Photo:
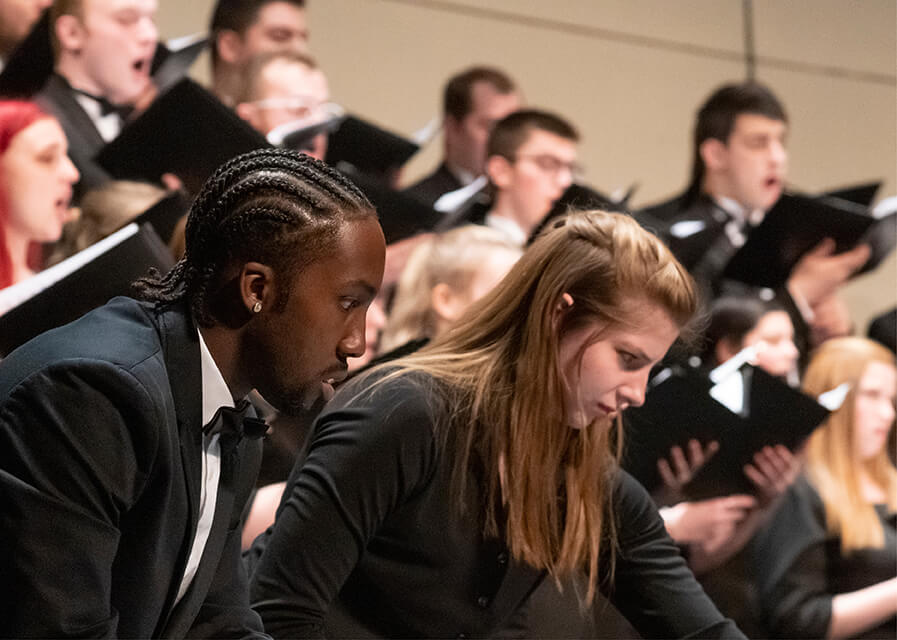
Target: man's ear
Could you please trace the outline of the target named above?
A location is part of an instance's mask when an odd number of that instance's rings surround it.
[[[267,265],[256,262],[247,262],[241,270],[239,277],[239,287],[241,303],[249,314],[256,314],[273,306],[277,298],[277,283],[273,269]]]
[[[491,182],[499,189],[504,189],[509,187],[511,182],[512,166],[511,162],[503,156],[494,155],[487,158],[486,165],[486,173]]]
[[[726,168],[728,160],[728,149],[724,142],[714,138],[709,138],[700,144],[699,151],[700,155],[705,166],[708,170],[718,171]]]
[[[243,102],[236,105],[235,110],[238,115],[245,121],[255,128],[257,123],[255,122],[258,111],[255,105],[248,102]]]
[[[215,44],[217,48],[219,58],[229,64],[234,65],[240,62],[243,55],[243,43],[242,38],[236,31],[229,29],[222,29],[217,35]]]
[[[86,31],[80,19],[74,15],[65,14],[58,17],[54,25],[54,31],[60,46],[61,50],[68,52],[78,52],[83,48],[86,37]]]

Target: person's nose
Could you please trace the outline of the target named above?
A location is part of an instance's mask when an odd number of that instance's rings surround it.
[[[62,180],[70,185],[76,183],[80,177],[80,173],[71,160],[68,155],[64,155],[60,164],[60,175]]]
[[[619,388],[618,408],[621,410],[631,406],[638,407],[644,404],[647,384],[650,372],[650,368],[646,367],[644,369],[633,373]]]
[[[363,355],[366,347],[365,328],[365,313],[356,313],[348,323],[347,330],[340,343],[340,350],[341,354],[347,357],[359,357]]]

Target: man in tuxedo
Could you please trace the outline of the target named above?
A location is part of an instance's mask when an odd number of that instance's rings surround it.
[[[218,0],[213,13],[209,30],[212,41],[212,91],[225,104],[233,107],[236,103],[247,65],[260,54],[278,52],[308,53],[308,41],[309,35],[304,0]]]
[[[444,158],[434,172],[407,188],[405,192],[432,206],[441,195],[468,185],[485,171],[486,145],[491,129],[496,122],[520,107],[522,102],[520,94],[513,80],[503,72],[494,68],[477,66],[465,70],[452,77],[445,87],[443,99]]]
[[[711,95],[698,111],[694,132],[692,179],[685,193],[639,212],[647,218],[657,220],[663,226],[662,233],[674,254],[712,296],[738,292],[733,283],[724,282],[721,275],[728,261],[745,241],[750,231],[781,196],[786,181],[788,160],[786,144],[788,121],[784,108],[772,91],[757,82],[723,85]],[[864,246],[836,255],[832,246],[825,243],[809,253],[796,265],[784,288],[774,293],[789,311],[798,333],[798,343],[804,356],[809,348],[809,334],[815,322],[844,314],[844,307],[836,295],[837,289],[868,259],[868,248]],[[847,326],[825,331],[846,331]]]
[[[116,137],[137,101],[151,92],[150,72],[157,41],[155,18],[158,0],[56,0],[50,11],[50,29],[55,61],[54,73],[34,99],[58,119],[66,134],[69,144],[69,155],[81,174],[81,180],[76,187],[76,197],[110,179],[109,174],[92,159],[101,148]]]
[[[573,125],[557,115],[545,111],[524,109],[510,114],[496,124],[488,140],[486,170],[493,192],[492,208],[486,213],[484,223],[504,233],[511,242],[524,247],[533,232],[551,210],[553,205],[573,182],[577,172],[577,144],[580,137]]]
[[[64,327],[46,332],[10,354],[0,365],[0,637],[261,637],[261,622],[250,609],[240,553],[241,516],[257,475],[264,427],[247,406],[246,395],[254,388],[281,412],[298,413],[312,405],[346,374],[348,357],[360,356],[365,346],[365,311],[379,288],[384,262],[384,240],[373,207],[354,185],[323,163],[291,151],[264,148],[229,161],[208,181],[192,207],[186,233],[186,256],[168,275],[138,282],[143,302],[120,297]]]

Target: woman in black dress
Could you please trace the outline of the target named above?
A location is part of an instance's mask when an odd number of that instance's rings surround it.
[[[504,280],[445,333],[421,351],[374,370],[343,388],[318,420],[305,463],[291,474],[273,530],[255,542],[250,598],[274,637],[355,636],[419,637],[527,635],[527,600],[543,579],[559,580],[581,570],[585,575],[584,604],[601,589],[646,637],[741,637],[737,629],[718,613],[689,572],[645,491],[618,467],[621,410],[642,403],[649,370],[662,358],[698,305],[692,280],[664,246],[627,216],[590,211],[562,218],[536,240]]]
[[[836,638],[897,638],[897,472],[886,450],[888,435],[894,425],[897,378],[894,355],[879,344],[860,338],[840,338],[822,344],[805,372],[804,391],[816,396],[828,391],[849,389],[843,403],[809,439],[805,472],[789,491],[769,527],[755,539],[754,546],[762,604],[771,633],[777,637]]]

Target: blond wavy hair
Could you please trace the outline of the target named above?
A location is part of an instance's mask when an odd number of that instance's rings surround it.
[[[806,393],[817,396],[846,382],[852,385],[842,405],[810,437],[807,449],[806,475],[820,496],[824,506],[827,532],[841,537],[841,548],[843,555],[862,548],[881,548],[884,544],[884,531],[873,506],[863,498],[857,469],[864,468],[871,479],[885,490],[889,509],[897,511],[897,472],[884,447],[875,457],[864,461],[858,459],[854,439],[854,424],[857,386],[868,365],[873,361],[895,366],[895,355],[876,342],[859,337],[848,337],[825,341],[813,356],[804,376],[803,388]]]
[[[562,336],[584,326],[597,326],[591,342],[600,340],[600,327],[632,326],[633,303],[644,301],[662,307],[679,328],[685,325],[698,307],[694,281],[661,242],[626,215],[594,211],[569,214],[550,225],[528,249],[502,282],[481,300],[473,304],[456,324],[423,350],[392,363],[400,369],[382,378],[382,382],[409,372],[423,372],[451,411],[437,427],[452,458],[452,483],[460,510],[476,509],[486,535],[503,536],[514,557],[557,578],[584,568],[589,579],[585,602],[591,603],[599,583],[599,563],[604,553],[608,559],[604,580],[613,580],[613,551],[618,540],[610,501],[622,443],[619,419],[577,430],[568,427],[558,352]],[[560,313],[564,293],[570,294],[576,303]]]
[[[387,352],[414,339],[435,337],[437,321],[432,302],[432,292],[437,285],[446,284],[455,292],[464,292],[471,284],[482,265],[486,262],[490,254],[498,250],[521,254],[521,249],[509,241],[504,234],[483,225],[466,225],[434,236],[420,245],[411,253],[399,279],[388,320],[380,340],[380,351]]]

